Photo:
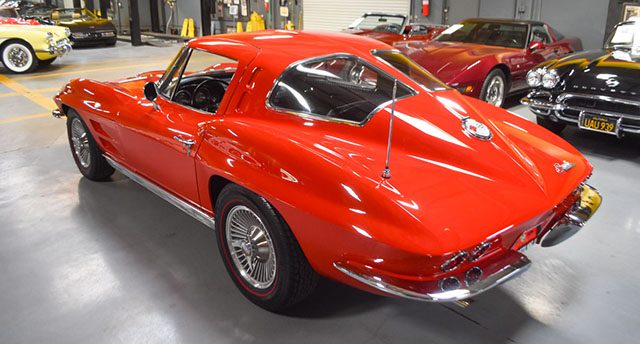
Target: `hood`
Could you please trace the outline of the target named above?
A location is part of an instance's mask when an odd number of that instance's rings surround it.
[[[51,32],[57,39],[66,38],[67,36],[67,28],[61,26],[41,25],[12,25],[6,24],[8,25],[1,25],[0,28],[3,30],[15,30],[24,32],[25,30],[32,31],[36,31],[44,33]]]
[[[410,42],[399,42],[393,46],[397,48],[431,72],[446,83],[450,82],[463,71],[479,60],[485,58],[497,59],[497,55],[508,53],[518,52],[518,49],[483,45],[479,44],[455,42]]]
[[[391,45],[393,42],[398,41],[403,39],[403,35],[397,34],[398,33],[376,31],[374,30],[352,29],[347,29],[342,32],[353,34],[378,40]]]
[[[618,97],[632,97],[635,101],[640,93],[640,60],[632,58],[628,53],[620,51],[613,52],[600,50],[574,55],[556,62],[551,68],[557,69],[561,74],[566,75],[564,88],[569,92],[573,90],[580,90],[581,92],[610,93],[614,94]]]
[[[107,19],[98,18],[96,19],[76,19],[68,21],[59,21],[58,25],[69,27],[72,31],[79,32],[83,32],[97,30],[95,29],[101,30],[108,29],[115,30],[115,28],[111,21]]]
[[[453,90],[421,94],[397,101],[393,132],[390,164],[391,178],[385,180],[380,177],[385,164],[387,136],[389,125],[390,110],[388,106],[379,112],[362,128],[320,123],[316,124],[313,131],[287,130],[287,136],[293,135],[296,142],[320,157],[319,162],[331,160],[331,164],[318,168],[330,175],[333,168],[340,168],[345,177],[337,188],[343,191],[342,207],[366,212],[368,217],[352,218],[349,226],[354,224],[376,240],[402,247],[408,251],[444,254],[474,246],[504,229],[516,228],[551,210],[576,188],[591,172],[591,166],[577,150],[557,136],[537,125],[504,110],[462,95]],[[487,142],[470,136],[462,130],[462,120],[467,116],[486,124],[493,133],[493,138]],[[559,174],[554,166],[565,161],[576,165],[567,172]],[[309,184],[323,184],[321,194],[331,197],[330,184],[314,180]]]

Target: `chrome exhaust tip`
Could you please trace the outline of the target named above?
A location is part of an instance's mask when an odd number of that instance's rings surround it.
[[[563,242],[577,233],[584,225],[595,213],[601,205],[602,197],[596,189],[587,184],[582,184],[582,188],[579,199],[574,204],[565,214],[561,219],[557,221],[541,240],[539,244],[543,247],[551,247]]]

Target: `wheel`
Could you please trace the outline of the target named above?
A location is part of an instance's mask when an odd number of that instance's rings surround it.
[[[13,73],[26,73],[35,70],[38,66],[38,60],[30,46],[27,43],[18,41],[12,41],[3,46],[1,54],[3,65]]]
[[[88,179],[96,181],[100,181],[108,179],[114,172],[113,166],[112,168],[103,156],[103,152],[99,148],[90,132],[81,118],[73,109],[67,110],[67,132],[72,155],[77,166],[81,173]]]
[[[284,220],[270,204],[263,198],[235,184],[229,184],[221,191],[215,206],[215,218],[218,247],[228,272],[237,287],[250,301],[269,311],[278,312],[297,304],[311,294],[315,287],[319,277],[309,264],[293,234]]]
[[[107,41],[105,45],[108,46],[115,46],[117,42],[117,39],[115,39]]]
[[[507,79],[503,71],[499,69],[493,69],[488,75],[483,85],[480,95],[480,99],[498,107],[502,106],[504,102],[507,89]]]
[[[566,126],[564,123],[551,121],[549,118],[545,117],[536,116],[536,120],[537,124],[538,124],[550,131],[558,135],[560,135],[563,130]]]
[[[43,66],[48,66],[52,64],[56,59],[56,57],[54,57],[54,58],[46,60],[39,60],[39,65],[45,67]]]

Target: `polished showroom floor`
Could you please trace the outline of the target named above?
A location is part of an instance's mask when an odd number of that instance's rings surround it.
[[[95,183],[82,178],[74,165],[67,144],[64,121],[50,117],[51,97],[69,78],[84,77],[105,80],[132,75],[147,70],[162,69],[178,48],[132,47],[120,42],[116,48],[80,49],[36,74],[19,76],[0,71],[0,343],[174,343],[503,343],[635,343],[640,322],[640,299],[636,294],[640,285],[640,138],[622,140],[570,130],[563,135],[589,158],[596,169],[591,181],[604,195],[603,207],[583,231],[569,241],[551,249],[536,247],[527,252],[534,264],[526,274],[479,297],[469,308],[392,299],[371,295],[326,281],[311,300],[285,316],[269,313],[251,304],[236,290],[219,259],[212,231],[118,173],[111,182]],[[532,114],[522,106],[514,105],[511,110],[532,120]]]

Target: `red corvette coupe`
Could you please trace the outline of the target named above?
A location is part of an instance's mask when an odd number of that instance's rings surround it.
[[[408,42],[396,42],[394,46],[451,86],[466,94],[486,101],[500,107],[507,95],[528,88],[525,78],[528,71],[542,62],[564,56],[573,52],[582,50],[581,41],[577,38],[565,37],[545,23],[534,21],[520,21],[496,19],[469,19],[453,25],[429,42],[414,41]]]
[[[212,36],[190,40],[165,70],[149,72],[128,79],[106,82],[75,78],[56,95],[54,117],[66,116],[71,153],[81,173],[90,180],[106,180],[116,169],[216,230],[219,251],[233,281],[249,300],[265,308],[276,312],[297,303],[311,293],[320,275],[372,292],[425,301],[448,302],[469,298],[501,283],[525,270],[531,262],[521,253],[532,244],[555,245],[578,231],[597,209],[601,199],[596,191],[585,183],[593,168],[575,148],[540,126],[446,87],[404,55],[377,41],[347,34],[320,34],[285,31],[265,31],[253,33]]]
[[[398,41],[410,41],[414,40],[429,41],[446,29],[446,26],[421,23],[415,23],[407,24],[408,20],[407,16],[399,14],[367,13],[349,26],[344,32],[376,39],[390,45]]]

